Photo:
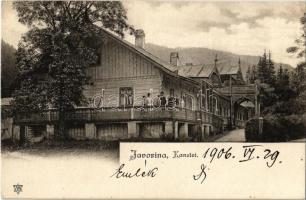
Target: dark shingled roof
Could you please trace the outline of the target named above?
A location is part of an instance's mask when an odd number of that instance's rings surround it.
[[[209,77],[214,70],[214,65],[185,65],[183,66],[179,66],[178,69],[178,74],[182,76],[189,77],[202,77],[206,78]]]
[[[214,68],[215,64],[209,64],[197,65],[193,65],[187,64],[189,65],[180,66],[178,67],[178,71],[179,75],[183,76],[188,77],[208,78],[214,70]],[[231,62],[218,62],[217,65],[217,69],[220,75],[224,75],[237,74],[239,70],[239,66],[237,65],[232,65],[228,64]]]
[[[217,63],[217,67],[220,74],[220,75],[224,75],[237,74],[239,70],[239,66],[237,65],[234,66],[229,64],[229,62],[219,62],[221,63]]]

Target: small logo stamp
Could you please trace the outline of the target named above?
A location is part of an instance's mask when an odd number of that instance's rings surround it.
[[[14,189],[14,193],[15,192],[19,195],[20,192],[22,192],[22,189],[23,185],[21,185],[18,183],[15,185],[13,185]]]

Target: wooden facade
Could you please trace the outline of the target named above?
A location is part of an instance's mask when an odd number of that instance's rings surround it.
[[[65,118],[68,124],[67,129],[69,137],[76,139],[92,139],[113,140],[140,137],[158,138],[165,134],[171,134],[173,138],[188,137],[204,140],[209,136],[221,133],[228,127],[230,115],[230,99],[217,91],[215,87],[222,87],[221,77],[216,68],[212,75],[206,78],[188,77],[179,74],[175,67],[170,64],[166,64],[147,52],[141,47],[135,46],[105,31],[104,41],[101,47],[99,61],[97,65],[86,68],[86,73],[90,80],[89,84],[85,86],[84,95],[88,100],[88,104],[65,113]],[[17,126],[25,126],[29,127],[46,125],[45,135],[49,138],[53,138],[58,120],[58,113],[55,109],[44,112],[18,116],[15,120]],[[160,106],[160,97],[162,92],[167,101],[166,105]],[[152,105],[144,105],[144,100],[149,96],[152,101]],[[175,99],[170,107],[170,98]],[[159,105],[155,106],[156,101]]]

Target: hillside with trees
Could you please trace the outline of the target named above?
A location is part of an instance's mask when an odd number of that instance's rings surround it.
[[[241,55],[235,54],[228,52],[199,47],[197,48],[193,47],[183,48],[170,48],[149,43],[145,45],[147,51],[165,61],[169,61],[169,56],[171,52],[178,52],[180,57],[180,64],[191,63],[195,65],[200,64],[210,64],[214,62],[215,56],[217,53],[219,62],[225,62],[231,65],[238,65],[238,61],[240,57],[241,63],[241,67],[244,78],[247,71],[250,66],[257,65],[259,60],[260,56]],[[282,65],[283,69],[287,69],[291,72],[293,69],[291,65],[280,63],[275,63],[275,70],[278,70],[280,65]]]

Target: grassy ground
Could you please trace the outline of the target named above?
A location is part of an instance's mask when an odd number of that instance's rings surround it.
[[[88,151],[92,152],[107,151],[105,150],[114,151],[119,151],[119,146],[120,142],[195,142],[197,141],[189,137],[187,138],[181,138],[174,140],[170,137],[152,138],[144,138],[139,137],[135,138],[132,138],[113,141],[93,140],[44,140],[41,142],[31,144],[27,143],[23,145],[19,145],[18,143],[11,140],[10,139],[1,141],[1,152],[13,152],[18,151],[31,153],[32,152],[55,152],[59,151],[72,152],[84,152]],[[221,137],[225,134],[214,135],[204,139],[205,142],[212,142]]]
[[[21,146],[9,140],[5,140],[1,142],[1,148],[2,154],[13,152],[17,152],[35,155],[35,154],[44,156],[47,155],[58,155],[63,154],[67,155],[90,154],[96,154],[98,155],[101,151],[106,157],[109,153],[112,157],[119,158],[119,141],[112,141],[88,140],[84,140],[80,141],[74,140],[63,140],[65,141],[47,140],[33,144],[28,144]]]

